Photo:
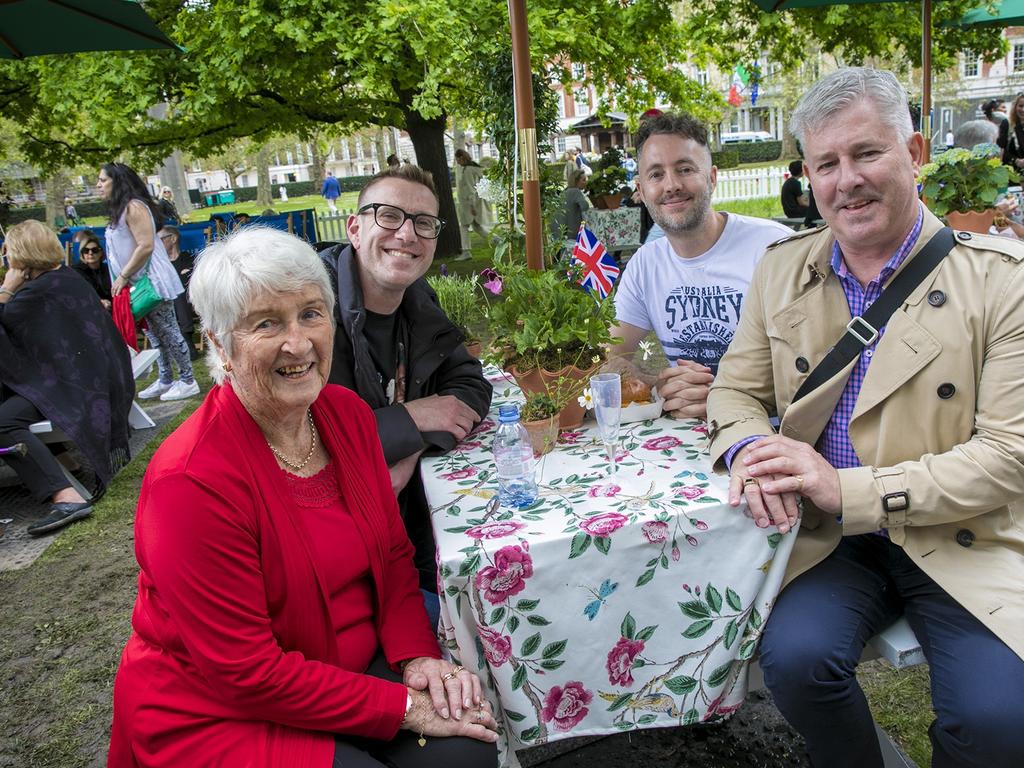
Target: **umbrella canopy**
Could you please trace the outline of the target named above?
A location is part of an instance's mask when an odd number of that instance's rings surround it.
[[[0,58],[16,59],[45,54],[99,51],[148,49],[176,49],[176,45],[163,34],[139,3],[134,0],[0,0]]]
[[[932,0],[843,0],[839,2],[832,0],[752,0],[762,10],[770,12],[802,8],[809,8],[839,5],[849,5],[888,2],[921,2],[923,35],[922,44],[922,133],[925,139],[924,162],[928,161],[930,153],[931,135],[931,72]]]
[[[1024,25],[1024,0],[1003,0],[995,14],[991,14],[986,7],[982,6],[966,14],[959,20],[949,24],[962,27],[975,26],[994,26],[1003,27]]]

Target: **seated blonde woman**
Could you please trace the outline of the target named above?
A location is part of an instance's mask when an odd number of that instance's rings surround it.
[[[133,627],[114,686],[114,717],[110,767],[255,766],[302,768],[405,766],[495,766],[496,725],[474,674],[442,660],[420,596],[411,547],[399,515],[371,410],[352,391],[327,383],[333,345],[333,292],[322,262],[306,243],[278,230],[250,226],[209,247],[198,259],[189,293],[210,344],[208,358],[216,384],[198,410],[160,447],[149,465],[138,502],[135,533],[140,572]]]

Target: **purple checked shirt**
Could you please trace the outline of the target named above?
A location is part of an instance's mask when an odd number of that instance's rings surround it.
[[[884,326],[878,329],[879,335],[871,345],[864,347],[852,371],[835,409],[818,442],[817,448],[826,460],[837,469],[862,466],[848,435],[849,423],[870,362],[885,330]],[[923,221],[923,209],[919,207],[918,215],[914,225],[898,249],[866,288],[862,288],[858,280],[849,272],[842,255],[838,242],[833,243],[831,266],[841,283],[847,300],[851,316],[862,316],[880,295],[885,284],[905,260],[919,238]],[[735,454],[744,446],[763,437],[753,436],[738,442],[727,451],[725,458],[726,464],[730,467]]]

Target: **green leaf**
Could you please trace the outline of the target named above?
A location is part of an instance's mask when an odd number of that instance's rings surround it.
[[[531,615],[527,617],[527,621],[532,625],[537,626],[545,626],[551,623],[545,618],[541,616],[535,615]]]
[[[630,691],[617,697],[608,708],[607,711],[612,712],[623,708],[629,703],[633,695]]]
[[[730,649],[732,644],[734,643],[738,634],[738,628],[735,620],[730,620],[724,632],[723,642],[726,649]]]
[[[502,619],[505,615],[506,611],[504,605],[493,610],[491,614],[487,623],[492,626],[498,624]]]
[[[738,654],[738,658],[741,660],[746,660],[752,657],[757,643],[755,640],[748,640],[741,644]]]
[[[653,723],[657,720],[657,715],[653,714],[646,714],[638,718],[637,725],[645,725]]]
[[[524,657],[529,657],[535,652],[540,645],[541,641],[541,635],[539,632],[530,636],[523,641],[521,648],[520,655]]]
[[[592,537],[584,532],[579,532],[573,537],[570,548],[569,560],[575,558],[583,554],[590,545],[592,541]]]
[[[767,542],[771,548],[776,548],[778,544],[781,540],[782,536],[781,534],[776,532],[771,534],[767,538]]]
[[[709,608],[702,600],[696,599],[678,604],[683,614],[691,618],[709,618],[711,614]]]
[[[479,566],[482,558],[477,554],[463,561],[459,569],[459,576],[466,576],[475,573]]]
[[[742,603],[737,593],[731,588],[727,588],[726,595],[726,600],[730,607],[735,610],[738,611],[742,610]]]
[[[693,639],[704,635],[711,627],[714,623],[709,619],[704,619],[692,623],[682,634],[685,638]]]
[[[505,717],[509,720],[516,722],[521,722],[525,719],[525,715],[518,712],[506,709],[504,712]]]
[[[711,674],[706,678],[707,685],[713,688],[717,687],[723,684],[727,678],[730,672],[732,665],[731,661],[713,670]]]
[[[519,616],[509,616],[507,625],[509,633],[510,634],[516,631],[519,627]]]
[[[565,662],[565,660],[559,659],[547,659],[540,662],[540,665],[543,669],[552,671],[556,670],[562,666]]]
[[[517,690],[522,686],[526,679],[527,675],[527,669],[525,664],[522,664],[514,673],[511,682],[511,686],[513,690]]]
[[[450,596],[454,596],[460,592],[459,588],[454,585],[449,585],[446,589],[446,593]]]
[[[633,639],[636,628],[635,621],[629,612],[627,612],[620,626],[620,632],[622,636],[629,639]]]
[[[603,554],[607,555],[611,546],[611,537],[595,537],[594,542],[595,548]]]
[[[669,679],[665,681],[665,686],[673,693],[677,695],[684,695],[693,691],[697,685],[697,680],[691,676],[681,675]]]
[[[567,645],[567,640],[562,640],[560,641],[551,643],[546,646],[545,647],[542,652],[542,658],[547,659],[552,659],[562,654]]]
[[[720,613],[722,605],[722,597],[718,590],[709,583],[705,591],[705,598],[711,610],[716,614]]]
[[[655,569],[652,568],[644,572],[638,579],[635,586],[638,587],[642,586],[650,582],[653,578],[655,574]]]
[[[536,609],[540,601],[539,599],[522,599],[516,602],[516,609],[520,611],[527,612]]]
[[[691,709],[684,713],[682,720],[682,725],[692,725],[698,722],[700,716],[697,709]]]
[[[750,625],[756,629],[760,628],[762,624],[762,619],[759,613],[756,608],[752,608],[749,620]]]
[[[636,634],[636,639],[641,640],[645,642],[649,641],[653,636],[658,625],[651,625],[644,628]]]
[[[539,726],[534,726],[521,732],[520,737],[520,741],[527,742],[537,739],[540,733]]]
[[[635,724],[629,721],[619,721],[614,724],[615,728],[620,731],[625,731],[633,729],[636,727]]]

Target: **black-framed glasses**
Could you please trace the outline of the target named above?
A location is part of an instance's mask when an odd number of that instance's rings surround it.
[[[80,252],[84,254],[94,253],[97,254],[102,253],[101,249],[97,247],[84,247],[80,248]]]
[[[427,239],[437,239],[445,223],[444,220],[432,215],[423,213],[411,214],[396,206],[382,203],[369,203],[358,209],[357,214],[363,214],[372,210],[375,223],[382,228],[390,230],[399,230],[407,220],[412,220],[414,230],[418,236]]]

